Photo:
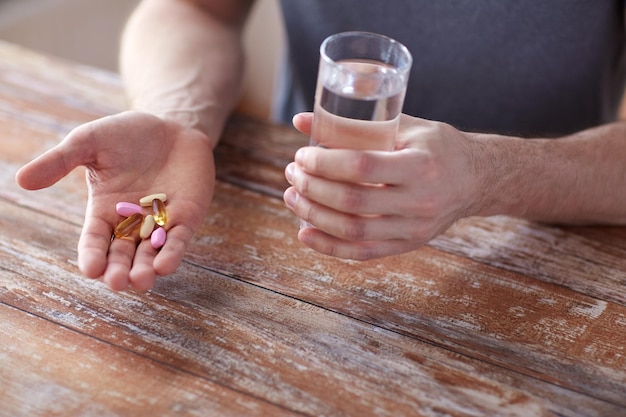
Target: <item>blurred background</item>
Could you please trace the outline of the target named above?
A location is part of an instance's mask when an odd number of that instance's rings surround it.
[[[127,18],[140,0],[0,0],[0,39],[27,47],[41,52],[77,62],[117,72],[117,57],[120,34]],[[245,79],[244,92],[239,108],[250,115],[262,118],[268,118],[271,110],[271,100],[278,63],[282,56],[284,44],[283,38],[284,34],[277,0],[257,0],[247,25],[244,40],[247,57],[249,64]]]

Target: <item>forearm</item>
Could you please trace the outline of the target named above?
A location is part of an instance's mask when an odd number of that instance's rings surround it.
[[[212,146],[216,144],[226,119],[238,100],[243,69],[243,61],[240,37],[240,30],[244,18],[235,17],[217,17],[191,2],[170,0],[151,0],[142,2],[130,19],[123,34],[120,58],[120,70],[132,108],[159,116],[202,131],[210,138]]]
[[[475,135],[471,138],[474,143],[476,168],[480,182],[477,215],[505,214],[540,221],[579,224],[626,224],[626,123],[618,122],[587,130],[560,139],[527,139],[511,138],[494,135]]]

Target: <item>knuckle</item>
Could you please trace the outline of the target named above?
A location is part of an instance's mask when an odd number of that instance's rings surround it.
[[[335,245],[329,244],[324,251],[324,253],[325,253],[332,257],[340,257],[340,252],[338,248]]]
[[[375,250],[371,246],[367,245],[359,248],[356,252],[353,258],[356,260],[361,261],[365,261],[377,258],[378,256]]]
[[[412,242],[422,244],[426,243],[435,237],[437,229],[434,222],[430,221],[418,221],[414,226],[409,229],[408,234],[408,240]]]
[[[297,175],[295,177],[294,185],[300,194],[307,196],[309,195],[311,185],[310,183],[310,179],[306,174],[302,173],[303,174]]]
[[[305,198],[299,196],[296,200],[294,205],[292,208],[293,212],[301,219],[309,223],[313,223],[313,217],[315,216],[315,212],[312,204]]]
[[[362,190],[355,188],[349,188],[343,195],[341,203],[341,207],[345,210],[351,212],[356,212],[361,211],[364,205],[366,199],[364,194]]]
[[[370,154],[366,152],[359,152],[353,161],[353,167],[356,173],[359,177],[366,176],[371,173],[374,169],[375,165],[375,158]]]
[[[366,233],[366,223],[364,219],[354,218],[344,223],[343,231],[341,229],[341,238],[345,240],[352,241],[360,241],[365,239]]]
[[[416,217],[430,219],[438,217],[442,212],[444,207],[441,201],[435,196],[428,196],[417,199],[407,199],[400,203],[397,214],[408,217]]]
[[[315,173],[316,172],[320,171],[323,167],[323,163],[322,154],[318,152],[313,152],[309,159],[307,159],[307,161],[306,168],[310,170]]]
[[[441,163],[432,155],[428,162],[427,168],[428,176],[428,180],[433,184],[440,184],[445,176],[443,167]]]
[[[315,211],[312,206],[313,205],[307,204],[300,204],[299,207],[299,216],[304,220],[310,223],[315,224]]]
[[[418,210],[420,215],[426,218],[434,218],[438,216],[441,212],[442,207],[438,199],[434,198],[435,197],[431,197],[425,199],[420,202]]]

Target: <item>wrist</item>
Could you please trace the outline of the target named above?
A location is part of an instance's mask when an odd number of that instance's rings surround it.
[[[213,149],[217,145],[222,133],[227,115],[221,115],[219,111],[213,111],[212,107],[208,104],[198,105],[192,107],[178,106],[168,106],[161,102],[157,101],[150,104],[134,103],[132,107],[136,111],[150,114],[157,117],[166,122],[171,123],[183,129],[190,129],[199,131]]]
[[[469,134],[470,144],[476,183],[474,189],[474,203],[471,208],[471,215],[484,217],[498,215],[526,216],[527,211],[530,186],[532,175],[525,175],[530,173],[533,156],[527,139],[490,134]],[[524,183],[519,183],[522,178]]]
[[[198,112],[187,109],[170,109],[152,113],[158,117],[168,122],[174,123],[185,129],[192,129],[200,132],[205,136],[210,143],[211,147],[214,148],[217,144],[223,128],[223,121],[217,122],[215,121],[211,122],[204,120]]]
[[[208,137],[213,148],[217,145],[227,119],[230,113],[230,108],[224,105],[220,105],[208,99],[194,99],[195,95],[187,89],[173,89],[139,94],[129,97],[132,109],[154,115],[165,121],[172,122],[183,127],[198,130]]]

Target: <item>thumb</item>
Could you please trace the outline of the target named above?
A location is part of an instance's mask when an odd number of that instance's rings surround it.
[[[23,166],[17,172],[15,178],[18,185],[27,190],[36,190],[48,187],[54,184],[67,175],[78,166],[87,164],[89,156],[89,147],[83,147],[79,146],[80,138],[85,133],[83,129],[75,129],[62,141],[57,145]]]

